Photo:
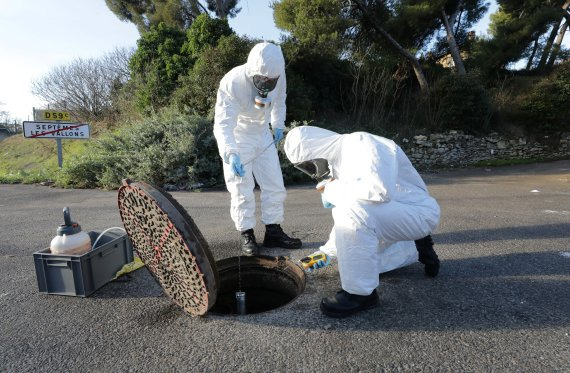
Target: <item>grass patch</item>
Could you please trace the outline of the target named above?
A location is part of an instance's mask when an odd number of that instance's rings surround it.
[[[57,147],[55,139],[28,139],[16,134],[0,142],[0,183],[10,184],[19,183],[24,183],[29,184],[55,180],[59,172],[57,156]],[[82,152],[88,140],[63,141],[63,160],[64,164],[71,155]]]

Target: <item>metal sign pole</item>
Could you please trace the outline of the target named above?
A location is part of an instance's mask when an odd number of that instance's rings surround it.
[[[62,142],[61,138],[55,138],[56,142],[58,158],[58,165],[61,170],[62,167],[62,162],[63,164],[62,155]],[[33,113],[34,121],[38,120],[38,119],[36,115],[36,110],[34,106],[33,108]],[[48,103],[48,107],[49,109],[49,105]]]
[[[60,138],[56,138],[57,147],[58,155],[58,165],[61,170],[62,167],[62,161],[63,163],[62,156],[62,139]]]

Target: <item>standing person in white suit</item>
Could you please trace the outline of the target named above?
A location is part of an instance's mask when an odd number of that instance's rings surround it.
[[[227,188],[231,195],[231,216],[237,230],[241,232],[241,242],[243,254],[254,255],[259,252],[253,229],[256,225],[254,188],[256,180],[261,190],[261,220],[267,226],[263,243],[265,247],[281,247],[293,250],[302,246],[301,240],[285,235],[280,225],[284,218],[284,202],[286,195],[276,145],[283,137],[286,108],[286,83],[284,57],[279,46],[271,43],[258,43],[250,51],[246,64],[238,66],[229,71],[222,79],[219,86],[215,108],[214,133],[223,162],[224,176]]]
[[[329,240],[323,249],[336,248],[342,288],[334,297],[323,298],[320,308],[324,314],[334,317],[344,317],[376,305],[378,301],[376,289],[379,284],[379,273],[407,265],[418,260],[424,264],[426,275],[433,277],[439,272],[439,260],[434,250],[430,234],[438,226],[440,211],[437,201],[429,195],[425,184],[401,148],[389,139],[363,132],[342,135],[318,127],[304,126],[295,128],[288,133],[285,144],[286,155],[295,166],[304,171],[312,167],[314,172],[316,162],[327,161],[330,176],[321,193],[323,207],[332,209],[334,224]],[[314,267],[328,266],[331,260],[331,250],[325,259]]]

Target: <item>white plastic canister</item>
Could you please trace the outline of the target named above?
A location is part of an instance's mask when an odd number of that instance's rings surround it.
[[[57,230],[57,235],[52,240],[50,246],[50,250],[52,254],[79,255],[86,253],[91,249],[91,241],[89,235],[85,232],[82,231],[80,225],[71,221],[70,211],[68,207],[64,207],[63,212],[65,224],[60,225]]]

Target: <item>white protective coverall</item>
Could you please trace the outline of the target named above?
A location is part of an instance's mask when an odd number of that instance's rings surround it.
[[[238,66],[229,71],[222,79],[219,86],[215,108],[214,133],[223,162],[224,177],[227,188],[231,195],[231,215],[237,230],[244,231],[254,227],[256,222],[255,216],[254,177],[261,189],[261,219],[264,224],[281,224],[283,220],[283,205],[286,195],[277,151],[274,145],[267,148],[274,140],[268,124],[274,129],[284,127],[286,108],[286,83],[284,57],[279,46],[269,43],[259,43],[253,47],[249,54],[246,64]],[[268,94],[271,104],[263,109],[256,108],[254,100],[258,92],[253,83],[253,75],[262,75],[270,78],[279,77],[276,87]],[[236,176],[227,162],[231,153],[238,154],[245,169],[245,177]]]
[[[327,159],[334,180],[327,184],[323,193],[324,199],[335,206],[332,210],[334,225],[325,248],[336,248],[342,288],[351,294],[368,295],[380,284],[378,274],[416,262],[418,257],[414,241],[430,234],[438,226],[440,211],[437,202],[429,195],[425,184],[401,148],[389,139],[363,132],[342,135],[318,127],[305,126],[295,128],[288,133],[285,144],[285,153],[293,164],[318,158]]]

